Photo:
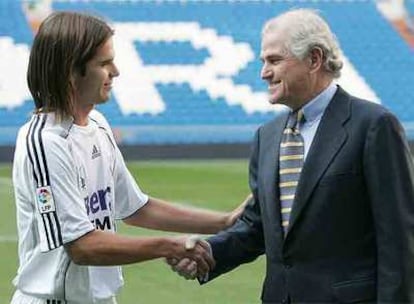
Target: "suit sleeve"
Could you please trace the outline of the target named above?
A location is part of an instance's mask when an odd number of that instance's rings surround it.
[[[377,246],[377,302],[382,303],[414,303],[414,240],[413,236],[414,230],[414,188],[413,163],[403,130],[396,118],[391,113],[385,113],[372,123],[368,133],[364,154],[364,167],[370,200],[375,223]]]
[[[260,206],[258,201],[257,188],[257,168],[259,148],[259,134],[256,132],[249,170],[249,176],[250,186],[253,196],[246,206],[245,210],[239,220],[231,227],[221,232],[207,240],[211,245],[214,258],[216,262],[216,266],[214,270],[209,273],[208,280],[211,280],[220,275],[233,269],[241,264],[255,260],[260,255],[264,253],[264,247],[263,232],[261,218]]]

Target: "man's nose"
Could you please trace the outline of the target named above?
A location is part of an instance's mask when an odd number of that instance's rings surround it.
[[[121,74],[120,73],[118,68],[114,63],[111,71],[110,74],[110,75],[112,78],[117,77]]]
[[[272,75],[272,72],[264,65],[261,70],[261,79],[265,80],[269,79]]]

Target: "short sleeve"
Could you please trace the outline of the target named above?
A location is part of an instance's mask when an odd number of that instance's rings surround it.
[[[117,147],[116,147],[115,151],[116,155],[115,190],[115,203],[116,201],[115,215],[116,219],[123,219],[130,216],[140,208],[146,204],[148,200],[148,195],[144,194],[141,190],[137,184],[135,180],[127,168],[121,153]]]

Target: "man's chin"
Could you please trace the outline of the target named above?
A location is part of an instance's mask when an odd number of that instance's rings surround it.
[[[96,103],[97,104],[105,104],[107,101],[108,103],[109,97],[110,96],[107,96],[103,98]]]
[[[278,98],[269,98],[269,103],[272,105],[281,104],[285,104],[282,99]]]
[[[283,99],[269,99],[269,104],[273,106],[282,105],[280,106],[285,106],[291,108],[292,108],[288,101],[289,100]]]

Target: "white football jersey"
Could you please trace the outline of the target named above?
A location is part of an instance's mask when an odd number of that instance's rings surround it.
[[[105,299],[114,296],[123,284],[121,268],[117,266],[81,266],[73,263],[62,245],[77,239],[96,228],[115,234],[116,228],[115,220],[125,218],[133,214],[147,202],[148,196],[142,192],[129,172],[114,139],[108,123],[100,113],[94,110],[90,113],[88,125],[83,127],[74,124],[70,121],[56,122],[54,113],[33,115],[30,121],[20,129],[17,140],[13,168],[13,181],[16,201],[19,245],[19,270],[13,282],[18,289],[27,294],[42,298],[54,298],[76,303],[92,303],[97,299]]]

